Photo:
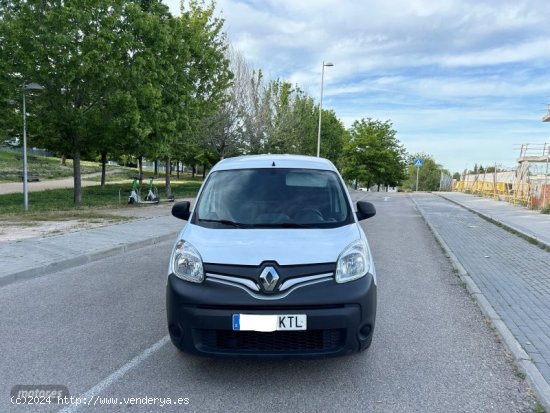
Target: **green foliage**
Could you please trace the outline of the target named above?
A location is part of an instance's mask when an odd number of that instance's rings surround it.
[[[424,153],[418,153],[409,156],[408,161],[407,174],[407,178],[402,184],[401,189],[408,191],[412,191],[416,190],[416,183],[417,169],[414,165],[414,159],[420,159],[423,161],[423,165],[418,169],[418,191],[435,191],[439,190],[440,186],[441,173],[449,174],[449,172],[436,163],[432,156]]]
[[[348,133],[341,122],[337,117],[335,112],[331,110],[327,110],[323,109],[322,114],[321,140],[320,151],[320,156],[329,159],[335,164],[337,164],[342,154],[344,142],[346,142],[348,138]],[[316,137],[313,144],[309,143],[309,154],[316,154],[317,142]],[[317,107],[316,114],[316,119],[319,112]],[[318,125],[316,129],[317,132]]]
[[[176,44],[178,48],[189,47],[189,60],[179,62],[183,70],[177,70],[179,78],[175,81],[180,89],[179,98],[180,115],[178,120],[174,143],[176,150],[174,155],[178,160],[188,156],[187,151],[191,148],[192,152],[199,154],[206,150],[204,127],[209,119],[221,110],[227,98],[226,92],[230,85],[233,75],[229,68],[229,61],[226,56],[227,44],[225,36],[222,32],[224,21],[214,16],[214,2],[206,7],[203,1],[190,0],[187,8],[182,1],[182,15],[177,20],[181,35]]]
[[[315,156],[317,151],[317,144],[319,109],[313,98],[307,95],[297,86],[293,87],[290,83],[279,80],[270,81],[264,89],[257,88],[254,92],[262,95],[254,97],[253,106],[254,110],[245,116],[244,125],[253,125],[251,129],[245,128],[244,138],[245,148],[254,148],[251,153],[284,153],[308,155]],[[321,156],[336,162],[340,155],[346,130],[333,111],[323,110],[321,133]],[[255,85],[256,77],[251,84]],[[258,133],[262,134],[259,138]]]
[[[206,118],[201,129],[202,138],[207,144],[206,149],[218,159],[241,154],[280,153],[315,155],[317,148],[317,135],[319,115],[318,107],[313,98],[304,93],[299,87],[279,79],[266,82],[261,71],[252,71],[242,56],[230,48],[227,55],[231,63],[230,68],[233,74],[233,80],[226,93],[223,105],[213,116]],[[341,152],[343,139],[346,132],[334,112],[323,110],[321,155],[336,162]]]
[[[81,206],[74,206],[71,201],[72,197],[72,189],[59,189],[34,192],[29,192],[29,211],[30,213],[80,210],[85,209],[94,209],[102,207],[107,207],[111,208],[127,206],[127,201],[131,186],[129,181],[127,184],[114,184],[108,185],[103,189],[99,186],[83,187],[84,198]],[[0,195],[0,203],[2,207],[0,210],[0,217],[5,215],[14,214],[21,212],[23,203],[23,193]],[[180,198],[195,197],[202,182],[199,180],[191,180],[173,184],[173,192],[176,198]],[[159,193],[164,189],[164,185],[157,185]],[[119,190],[121,194],[121,200],[119,203]]]
[[[192,0],[179,17],[173,17],[161,0],[134,1],[130,0],[93,0],[84,2],[75,0],[44,2],[40,0],[0,0],[2,15],[0,19],[0,90],[4,96],[21,97],[21,85],[31,82],[40,83],[45,89],[29,98],[29,142],[74,158],[75,203],[81,203],[79,159],[97,152],[143,156],[155,159],[175,157],[183,142],[192,139],[198,120],[218,109],[231,76],[224,54],[226,43],[222,33],[223,21],[214,17],[214,5]],[[0,107],[0,128],[6,135],[19,109]]]
[[[40,180],[70,177],[72,176],[72,161],[68,160],[66,165],[62,165],[59,158],[30,155],[28,155],[28,172],[39,175]],[[21,152],[0,150],[0,181],[7,182],[22,182],[22,156]],[[82,162],[82,172],[87,174],[90,173],[96,173],[100,171],[98,164],[94,162]]]
[[[181,16],[172,16],[161,0],[52,0],[0,0],[0,96],[13,97],[15,105],[0,102],[0,139],[20,135],[22,85],[35,81],[45,87],[41,92],[27,94],[30,145],[44,147],[73,159],[74,204],[82,203],[80,158],[95,158],[144,159],[180,160],[191,166],[198,165],[210,166],[221,158],[240,154],[273,153],[316,154],[319,112],[316,102],[296,85],[280,80],[265,81],[261,71],[251,71],[239,56],[229,53],[227,40],[223,32],[224,20],[215,16],[215,3],[198,0],[181,0]],[[404,178],[404,149],[396,138],[391,123],[369,119],[356,122],[348,133],[333,111],[323,109],[321,131],[321,155],[340,165],[346,177],[368,186],[376,184],[395,186]],[[165,184],[167,194],[172,189],[168,172]]]
[[[405,177],[404,173],[405,165],[405,150],[395,136],[397,132],[393,129],[390,121],[380,121],[369,118],[355,121],[350,130],[348,140],[345,144],[340,164],[343,175],[346,180],[354,182],[358,185],[369,187],[373,185],[389,186],[393,187],[398,186]]]

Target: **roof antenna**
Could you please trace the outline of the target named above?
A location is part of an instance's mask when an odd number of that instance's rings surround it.
[[[272,163],[272,167],[275,167],[276,165],[274,160]]]

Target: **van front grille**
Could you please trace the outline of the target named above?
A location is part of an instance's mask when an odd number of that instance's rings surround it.
[[[327,330],[287,331],[265,332],[222,330],[195,330],[198,347],[205,351],[215,352],[220,351],[242,353],[282,353],[295,352],[299,353],[316,352],[331,352],[336,351],[344,345],[345,330],[339,329],[329,329]]]

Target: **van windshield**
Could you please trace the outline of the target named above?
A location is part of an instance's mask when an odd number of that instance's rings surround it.
[[[242,170],[226,170],[213,172],[209,177],[198,201],[192,223],[211,228],[333,228],[353,223],[353,217],[344,188],[337,174],[331,171],[306,169],[246,169]]]

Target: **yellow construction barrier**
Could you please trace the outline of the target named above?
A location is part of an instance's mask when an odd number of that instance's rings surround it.
[[[520,205],[531,208],[533,205],[531,186],[529,183],[519,182],[492,181],[493,174],[481,174],[475,175],[471,174],[466,176],[466,180],[456,181],[452,191],[468,193],[484,197],[489,197],[494,199],[507,201],[516,205]]]

